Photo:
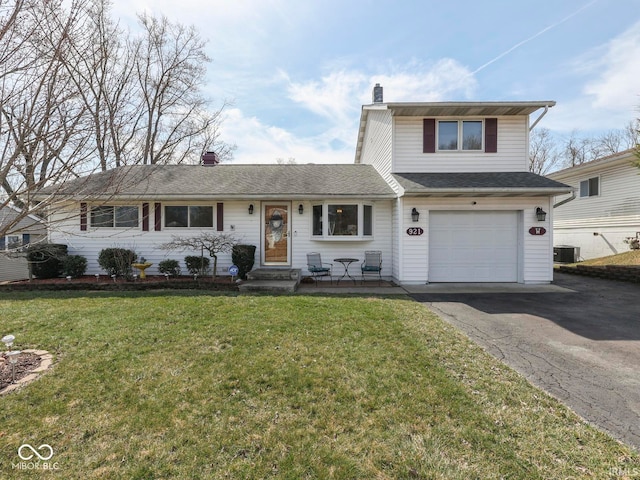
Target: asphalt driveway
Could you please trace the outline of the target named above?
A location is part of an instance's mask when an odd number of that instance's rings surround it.
[[[507,291],[492,288],[464,293],[449,289],[445,293],[435,290],[424,293],[413,293],[412,297],[425,304],[443,318],[463,331],[473,340],[495,356],[521,373],[533,383],[562,401],[588,421],[635,448],[640,450],[640,285],[555,273],[554,288],[546,287]]]

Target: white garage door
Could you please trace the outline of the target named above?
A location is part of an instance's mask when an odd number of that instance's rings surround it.
[[[518,282],[518,211],[487,211],[479,212],[457,211],[447,211],[437,212],[431,211],[429,217],[429,282]]]

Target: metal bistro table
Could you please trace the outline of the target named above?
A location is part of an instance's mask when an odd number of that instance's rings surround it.
[[[348,271],[350,264],[351,264],[360,260],[356,258],[335,258],[334,261],[342,264],[344,268],[344,274],[338,279],[336,284],[339,284],[340,280],[341,280],[348,276],[349,278],[353,280],[354,284],[356,284],[356,279],[351,276]]]

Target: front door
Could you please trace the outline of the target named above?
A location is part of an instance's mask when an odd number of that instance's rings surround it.
[[[289,228],[290,230],[289,219],[290,203],[284,202],[277,203],[267,203],[263,204],[262,215],[262,228],[263,232],[262,249],[262,261],[263,265],[278,266],[289,266],[291,262],[291,246]]]

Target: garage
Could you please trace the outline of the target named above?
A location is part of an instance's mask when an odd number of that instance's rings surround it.
[[[428,276],[429,282],[518,282],[518,211],[431,211],[429,215],[429,269]]]

